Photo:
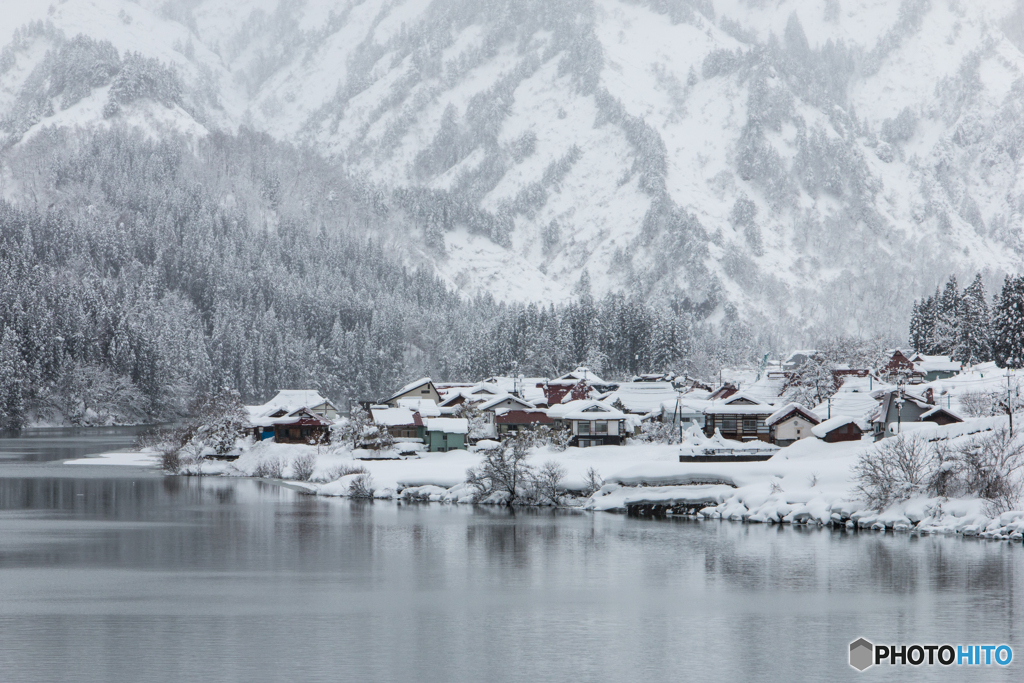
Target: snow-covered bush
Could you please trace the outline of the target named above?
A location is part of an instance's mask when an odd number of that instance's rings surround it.
[[[563,452],[567,448],[572,436],[570,430],[566,428],[557,429],[553,427],[543,425],[523,434],[532,434],[534,445],[539,446],[546,445],[558,452]]]
[[[263,478],[280,479],[283,477],[283,464],[281,460],[274,456],[260,459],[253,471],[253,477]]]
[[[680,439],[679,429],[673,424],[669,422],[663,422],[651,420],[646,420],[641,425],[641,433],[629,438],[646,443],[675,444],[679,443]]]
[[[959,399],[961,408],[964,414],[969,417],[985,417],[994,415],[1005,411],[1000,409],[999,401],[1003,398],[1003,394],[998,392],[968,391],[960,394]]]
[[[322,479],[325,483],[335,481],[349,475],[356,474],[368,474],[367,470],[361,465],[350,463],[344,463],[327,470]]]
[[[373,487],[372,477],[368,474],[359,474],[353,478],[349,485],[348,494],[350,498],[373,499],[375,490]]]
[[[292,474],[294,479],[301,481],[309,481],[312,477],[317,459],[314,453],[309,453],[304,455],[298,456],[292,461]]]
[[[875,449],[862,454],[854,468],[854,475],[859,491],[871,507],[880,510],[920,493],[936,497],[977,496],[987,501],[994,514],[1020,508],[1024,487],[1024,439],[1010,435],[1008,430],[1000,429],[983,436],[976,437],[956,446],[945,440],[930,443],[912,434],[902,435],[884,441]]]
[[[604,486],[604,481],[596,469],[590,466],[587,471],[584,480],[584,495],[589,497]]]

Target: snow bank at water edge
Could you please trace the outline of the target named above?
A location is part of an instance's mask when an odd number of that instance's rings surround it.
[[[873,509],[858,490],[854,470],[863,454],[877,451],[882,446],[869,439],[831,444],[808,438],[782,449],[768,461],[727,463],[679,463],[677,446],[646,444],[565,449],[535,448],[527,461],[535,467],[553,461],[567,472],[561,484],[567,491],[584,492],[591,467],[604,477],[604,486],[585,499],[569,499],[586,510],[624,512],[632,506],[647,506],[669,513],[680,510],[699,511],[699,517],[757,523],[810,524],[929,533],[948,533],[1018,539],[1024,534],[1024,511],[998,512],[990,502],[976,496],[940,497],[916,490],[881,510]],[[202,473],[279,479],[314,495],[454,503],[503,503],[506,496],[496,493],[481,501],[466,480],[466,471],[481,464],[481,454],[472,450],[422,454],[407,458],[384,452],[263,442],[246,446],[236,462],[206,461]],[[981,418],[954,425],[921,427],[912,434],[927,444],[961,445],[1005,427],[1007,418]],[[76,464],[108,464],[154,466],[157,459],[150,453],[113,453],[69,462]]]

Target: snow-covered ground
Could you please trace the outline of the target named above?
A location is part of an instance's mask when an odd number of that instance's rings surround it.
[[[528,461],[537,468],[552,460],[566,469],[565,489],[582,491],[591,467],[604,479],[604,486],[580,504],[587,510],[621,512],[633,504],[675,505],[700,502],[706,505],[699,513],[705,518],[768,523],[816,524],[930,533],[944,532],[1020,539],[1024,530],[1024,510],[995,514],[987,501],[976,498],[958,499],[915,497],[880,512],[870,509],[857,492],[852,470],[861,454],[879,447],[869,436],[860,441],[830,444],[811,437],[781,450],[767,462],[679,463],[679,446],[650,444],[567,449],[561,452],[546,446],[535,450]],[[206,461],[202,473],[229,476],[255,476],[261,463],[279,461],[282,480],[315,495],[348,496],[354,479],[365,476],[376,498],[437,501],[447,503],[473,502],[470,488],[465,484],[466,470],[479,464],[482,456],[473,451],[426,453],[410,458],[388,458],[369,451],[263,442],[246,448],[236,462]],[[916,428],[914,435],[929,441],[947,440],[952,446],[1007,426],[1006,417],[972,419],[961,424]],[[117,452],[72,461],[68,464],[108,464],[153,467],[158,464],[154,454]],[[295,461],[312,455],[316,459],[310,482],[294,481]]]

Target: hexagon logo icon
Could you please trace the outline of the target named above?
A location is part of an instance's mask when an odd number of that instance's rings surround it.
[[[864,671],[873,664],[873,644],[863,638],[860,638],[850,644],[850,648],[849,661],[850,665],[859,671]]]

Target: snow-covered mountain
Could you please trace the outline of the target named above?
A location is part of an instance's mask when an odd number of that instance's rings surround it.
[[[171,129],[192,137],[245,125],[312,148],[377,184],[387,210],[404,217],[411,238],[400,242],[407,263],[428,263],[465,293],[492,292],[498,299],[564,301],[577,291],[584,272],[594,292],[625,289],[718,312],[731,300],[747,318],[868,333],[904,331],[910,302],[950,275],[983,272],[991,285],[1020,268],[1024,251],[1024,2],[941,0],[463,0],[137,0],[65,0],[51,5],[5,2],[0,26],[0,128],[8,146],[22,144],[47,126],[109,126],[122,121],[158,136]],[[16,200],[20,179],[5,171],[0,190]]]

